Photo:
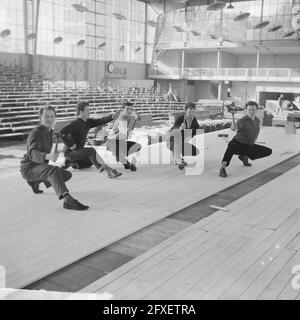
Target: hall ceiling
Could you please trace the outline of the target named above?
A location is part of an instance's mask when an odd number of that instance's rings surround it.
[[[170,11],[178,9],[183,8],[186,6],[195,6],[213,4],[211,3],[216,2],[213,0],[137,0],[145,3],[149,3],[158,13],[161,13],[165,11]],[[231,3],[237,2],[237,0],[226,0],[222,2]],[[253,1],[251,0],[238,0],[238,2],[245,1]]]

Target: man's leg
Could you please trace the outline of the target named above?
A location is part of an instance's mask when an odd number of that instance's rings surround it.
[[[71,150],[66,153],[66,159],[71,162],[82,162],[91,163],[98,169],[100,169],[101,165],[99,162],[102,160],[103,164],[104,163],[103,159],[99,156],[100,159],[102,159],[98,162],[96,154],[96,150],[93,148],[89,147],[87,148],[83,148],[75,150]]]
[[[61,199],[63,195],[69,192],[65,184],[65,181],[70,180],[72,176],[71,172],[55,166],[44,164],[40,164],[42,165],[37,165],[32,168],[28,173],[26,178],[28,182],[44,181],[50,183],[53,188],[55,191],[59,199]]]
[[[123,145],[121,148],[121,152],[123,153],[123,157],[133,154],[140,151],[141,149],[141,145],[133,141],[123,141]],[[131,163],[127,162],[127,165],[124,165],[125,169],[129,169],[132,171],[136,171],[137,169],[133,160]]]
[[[187,142],[185,142],[183,146],[182,155],[185,156],[197,156],[200,152],[198,148],[192,144]]]
[[[122,163],[125,169],[130,169],[130,164],[126,158],[125,155],[127,156],[127,148],[126,141],[124,141],[117,139],[112,139],[108,141],[107,145],[107,149],[113,154],[116,159],[116,161]]]
[[[110,178],[114,178],[119,176],[122,175],[122,174],[113,169],[107,165],[101,157],[101,156],[97,154],[96,150],[94,148],[88,147],[90,148],[84,148],[76,150],[70,151],[67,156],[70,161],[90,161],[101,173],[103,170],[107,171],[108,175]]]
[[[253,160],[266,157],[271,155],[272,153],[272,149],[265,146],[260,145],[256,144],[254,144],[249,150],[248,154],[247,154],[251,160]]]
[[[114,149],[113,153],[115,156],[117,161],[121,163],[125,166],[125,165],[129,165],[129,163],[127,159],[126,160],[127,152],[127,148],[126,141],[121,140],[117,139],[116,138],[114,145],[115,151]]]
[[[179,136],[174,136],[174,159],[176,164],[179,164],[183,162],[183,160],[181,156],[183,151],[183,144],[181,135]]]
[[[69,194],[69,191],[66,186],[65,181],[68,181],[72,176],[71,172],[58,167],[45,164],[41,165],[36,165],[23,177],[27,179],[28,182],[44,181],[47,185],[49,182],[55,191],[57,196],[60,200],[64,199],[63,207],[66,209],[78,210],[82,211],[83,210],[87,210],[89,207],[80,203]]]
[[[234,154],[241,155],[245,154],[245,151],[242,145],[238,142],[234,140],[231,140],[229,143],[227,148],[223,157],[222,163],[226,163],[225,167],[229,166],[229,165]]]
[[[243,155],[245,154],[245,149],[242,144],[235,140],[231,140],[229,143],[222,160],[221,166],[219,174],[222,177],[227,177],[227,174],[225,169],[228,165],[229,166],[231,160],[234,154]]]
[[[127,141],[127,152],[126,154],[127,156],[140,151],[142,147],[140,144],[133,141]]]

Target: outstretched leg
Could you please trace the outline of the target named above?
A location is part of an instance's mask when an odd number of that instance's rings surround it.
[[[121,175],[122,174],[118,172],[107,165],[99,154],[98,155],[96,151],[93,147],[89,147],[87,148],[83,148],[67,152],[66,155],[67,160],[72,161],[83,161],[92,163],[100,172],[104,170],[107,171],[108,175],[110,178],[114,178]]]
[[[257,159],[266,157],[271,155],[272,153],[272,149],[265,146],[260,145],[256,144],[254,144],[249,150],[247,155],[248,155],[251,160],[255,160]]]

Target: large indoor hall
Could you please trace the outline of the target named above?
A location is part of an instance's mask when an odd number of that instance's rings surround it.
[[[100,300],[171,301],[179,305],[182,301],[217,300],[300,300],[300,0],[0,0],[0,192],[1,196],[0,225],[0,300]]]

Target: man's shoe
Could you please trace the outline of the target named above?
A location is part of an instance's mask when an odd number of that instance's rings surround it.
[[[182,160],[182,161],[178,166],[178,167],[180,170],[184,169],[185,166],[186,168],[187,164],[186,162]]]
[[[108,177],[110,178],[114,178],[118,177],[122,175],[123,174],[119,172],[114,169],[112,169],[108,171]]]
[[[240,156],[242,155],[238,156],[239,160],[243,162],[244,166],[248,166],[249,167],[253,165],[248,162],[248,157],[244,156]]]
[[[101,165],[99,169],[100,174],[101,173],[105,170],[102,165]]]
[[[227,174],[225,168],[222,167],[220,170],[219,175],[222,177],[227,177]]]
[[[64,166],[63,164],[62,169],[69,169],[67,168],[72,167],[74,169],[79,169],[79,166],[77,162],[66,160]]]
[[[65,209],[76,210],[81,211],[89,209],[89,207],[80,203],[80,202],[73,198],[65,198],[63,205],[63,206]]]
[[[128,163],[126,164],[124,164],[124,168],[127,169],[131,169],[130,165],[132,164]]]
[[[132,163],[130,165],[130,170],[132,171],[136,171],[137,170],[136,166]]]
[[[41,183],[37,182],[28,182],[27,180],[28,185],[32,188],[32,190],[35,194],[39,194],[43,193],[43,191],[39,189],[39,184]]]

